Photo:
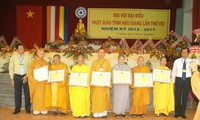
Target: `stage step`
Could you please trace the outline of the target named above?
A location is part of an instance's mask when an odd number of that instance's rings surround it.
[[[10,82],[10,78],[8,73],[0,73],[0,106],[3,107],[12,107],[16,106],[14,104],[14,87],[11,86]],[[22,96],[22,106],[24,106],[24,96]]]

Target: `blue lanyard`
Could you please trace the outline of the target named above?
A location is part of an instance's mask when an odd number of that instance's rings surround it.
[[[20,65],[23,65],[23,57],[22,56],[20,57],[19,58]]]

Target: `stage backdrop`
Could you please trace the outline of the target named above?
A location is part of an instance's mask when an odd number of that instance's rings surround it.
[[[94,38],[104,39],[110,36],[113,38],[117,38],[138,39],[146,39],[151,37],[153,39],[160,39],[166,37],[169,32],[170,16],[170,10],[152,9],[127,9],[107,8],[88,8],[88,12],[87,27],[89,37]]]

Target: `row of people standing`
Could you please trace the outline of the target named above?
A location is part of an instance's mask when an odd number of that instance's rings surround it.
[[[70,98],[69,98],[72,111],[72,115],[76,117],[86,117],[90,115],[90,99],[91,101],[93,117],[107,117],[107,111],[112,109],[110,98],[110,88],[105,86],[106,87],[99,87],[95,86],[87,87],[70,86],[68,91],[68,66],[61,62],[61,57],[57,54],[53,56],[54,64],[49,67],[50,70],[54,70],[65,69],[65,80],[60,83],[55,83],[39,82],[33,78],[33,70],[49,64],[44,59],[44,50],[37,50],[37,58],[31,62],[30,59],[26,59],[22,45],[18,45],[17,48],[18,53],[12,56],[10,60],[9,72],[11,77],[11,83],[14,83],[15,93],[15,110],[13,114],[19,113],[21,109],[21,86],[28,86],[23,88],[26,92],[25,95],[26,103],[25,108],[27,113],[30,113],[30,103],[32,103],[33,114],[47,114],[47,109],[56,108],[56,110],[52,115],[56,115],[59,113],[64,114],[68,112],[68,92],[69,94]],[[154,87],[154,105],[155,113],[158,117],[162,113],[165,115],[174,110],[173,84],[171,79],[171,81],[169,84],[165,83],[159,83],[155,82]],[[132,83],[131,88],[133,89],[132,96],[132,103],[130,111],[134,118],[138,116],[143,117],[147,111],[148,105],[150,102],[150,88],[146,87],[136,88]],[[104,49],[99,49],[98,54],[98,59],[93,62],[91,68],[84,64],[84,56],[78,56],[78,64],[73,67],[72,70],[74,72],[86,72],[89,74],[93,71],[98,71],[111,72],[112,68],[110,62],[104,58],[105,54]],[[129,85],[113,85],[114,92],[113,103],[113,111],[116,115],[116,117],[121,117],[119,116],[127,117],[126,112],[129,102]],[[149,73],[151,72],[150,68],[144,65],[144,59],[141,55],[138,59],[138,65],[132,69],[132,73]],[[131,68],[124,63],[125,58],[122,54],[118,58],[118,64],[114,65],[113,68],[115,70],[131,70]],[[161,58],[160,64],[162,64],[157,68],[164,69],[170,69],[166,67],[166,58]],[[177,110],[174,117],[178,117],[176,115],[186,118],[184,111],[182,113]],[[173,72],[177,78],[178,76],[178,69],[173,69]],[[185,109],[179,106],[175,108],[175,112],[177,108]],[[184,103],[179,100],[179,104]],[[30,92],[30,101],[29,103],[29,94]],[[177,96],[175,92],[175,98],[181,95]],[[163,100],[160,100],[161,96]],[[185,51],[188,53],[190,51]],[[176,81],[175,86],[176,88]]]

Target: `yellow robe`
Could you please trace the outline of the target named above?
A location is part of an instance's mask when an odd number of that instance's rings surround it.
[[[92,86],[91,89],[91,94],[92,108],[92,112],[94,113],[98,113],[102,112],[106,110],[111,110],[112,108],[110,98],[110,88],[106,87],[104,87]],[[103,67],[103,71],[106,72],[111,72],[111,65],[109,61],[103,58],[104,59],[96,60],[92,63],[91,70],[94,71],[99,71],[100,66],[101,67]],[[101,65],[102,63],[102,66]]]
[[[193,73],[191,80],[191,84],[193,92],[200,101],[200,72],[197,71]],[[194,118],[194,120],[200,120],[200,104],[199,102]]]
[[[174,111],[174,98],[173,83],[172,79],[170,79],[170,83],[164,83],[158,82],[154,82],[153,97],[154,97],[153,102],[155,113],[156,114],[158,114],[163,113],[167,115],[170,113],[168,112]],[[169,70],[169,68],[165,66],[159,66],[156,68],[160,69]]]
[[[34,79],[33,73],[34,69],[41,68],[39,67],[48,65],[48,62],[45,60],[35,60],[37,59],[33,60],[30,64],[28,71],[28,82],[30,94],[30,99],[32,104],[33,110],[43,111],[46,110],[44,103],[45,101],[45,93],[46,81],[39,82]]]
[[[63,70],[64,68],[65,72],[64,76],[64,80],[65,81],[61,82],[50,83],[46,85],[45,96],[46,96],[45,101],[45,107],[49,109],[52,108],[58,108],[58,110],[59,110],[63,113],[67,113],[68,111],[68,102],[69,104],[68,97],[68,66],[64,63],[62,62],[58,64],[54,64],[50,66],[49,70]]]
[[[132,105],[130,110],[130,114],[136,114],[147,113],[148,105],[150,102],[150,88],[148,87],[134,87],[134,84],[132,84],[131,87],[133,89],[132,96]],[[132,69],[133,76],[135,72],[136,73],[149,73],[151,72],[149,67],[145,66],[142,66],[141,68],[138,66],[137,66]]]
[[[78,116],[89,116],[90,114],[90,87],[88,83],[88,87],[76,86],[70,86],[69,88],[70,104],[72,111],[72,115],[77,117]],[[79,66],[81,65],[76,65],[72,68],[72,72],[81,72],[88,73],[89,81],[88,81],[90,84],[90,67],[84,64],[83,65]]]

